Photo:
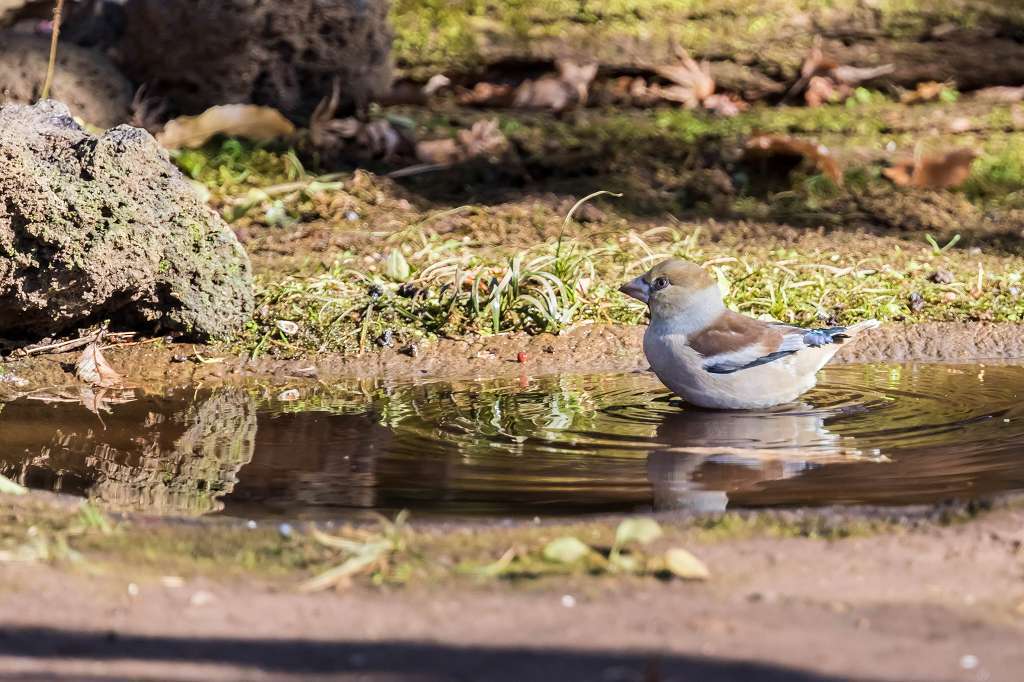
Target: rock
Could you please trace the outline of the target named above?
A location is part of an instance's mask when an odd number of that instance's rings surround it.
[[[0,336],[30,340],[69,332],[77,326],[109,319],[115,324],[151,333],[180,331],[198,339],[227,336],[250,318],[254,308],[250,259],[225,223],[199,199],[191,185],[169,161],[166,154],[146,131],[126,126],[111,129],[98,138],[78,127],[64,105],[50,101],[31,106],[11,105],[0,108],[0,230]]]
[[[111,62],[100,53],[71,45],[61,44],[59,51],[51,94],[53,98],[65,103],[74,115],[94,126],[105,128],[126,122],[130,115],[133,93],[131,85]],[[35,101],[42,87],[47,68],[50,42],[46,38],[0,31],[0,105],[11,103],[27,104]]]
[[[285,3],[250,0],[130,0],[125,7],[125,31],[120,47],[123,68],[135,81],[148,84],[150,94],[168,97],[175,114],[197,114],[211,106],[232,103],[251,103],[274,107],[293,120],[306,120],[323,97],[331,92],[333,79],[339,77],[348,108],[390,90],[391,70],[390,58],[391,34],[387,21],[389,3],[385,0],[295,0]]]

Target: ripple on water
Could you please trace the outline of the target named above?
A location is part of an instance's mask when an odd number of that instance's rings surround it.
[[[823,371],[819,386],[798,403],[760,412],[716,412],[685,407],[647,373],[505,379],[402,385],[368,382],[302,388],[299,402],[279,402],[254,389],[178,390],[95,401],[72,393],[35,393],[1,406],[0,423],[5,449],[0,452],[1,472],[28,485],[90,496],[114,507],[197,514],[219,511],[246,516],[270,515],[325,516],[350,510],[411,508],[420,512],[455,514],[539,514],[684,508],[706,510],[740,507],[866,503],[898,505],[1024,489],[1024,404],[1024,366],[934,365],[841,365]]]

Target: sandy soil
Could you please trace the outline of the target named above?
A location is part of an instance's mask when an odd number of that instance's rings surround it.
[[[969,523],[946,526],[915,520],[887,533],[837,540],[773,537],[771,533],[690,544],[714,572],[708,583],[662,582],[654,579],[575,577],[509,582],[443,584],[381,589],[358,585],[343,594],[302,595],[293,590],[293,580],[231,580],[189,575],[179,584],[130,563],[79,567],[2,564],[0,663],[4,679],[168,680],[336,679],[353,680],[744,680],[1017,680],[1024,663],[1024,552],[1024,510],[1010,506]],[[468,530],[437,527],[421,530],[428,536]],[[504,530],[482,529],[500,543]]]

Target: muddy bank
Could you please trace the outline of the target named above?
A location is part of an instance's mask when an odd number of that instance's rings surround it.
[[[271,526],[251,529],[214,523],[176,525],[134,517],[117,520],[111,533],[89,532],[72,537],[80,562],[5,563],[0,616],[6,625],[0,656],[5,669],[23,677],[77,675],[86,669],[105,677],[179,679],[339,679],[388,680],[427,676],[431,679],[701,680],[966,679],[1013,680],[1024,659],[1018,643],[1024,631],[1024,595],[1018,574],[1024,512],[1010,505],[963,524],[917,522],[846,528],[850,533],[810,533],[786,522],[748,523],[731,514],[727,523],[664,522],[665,543],[683,543],[711,567],[711,580],[699,584],[631,577],[553,576],[538,580],[490,581],[455,573],[379,588],[360,582],[344,592],[308,595],[295,591],[314,557],[303,555],[302,528],[288,539]],[[412,542],[431,569],[496,557],[511,546],[532,546],[566,534],[597,542],[610,541],[617,518],[584,523],[475,527],[418,527]],[[2,504],[8,536],[16,536],[33,522],[50,532],[76,511],[37,499]]]
[[[485,377],[502,375],[640,371],[648,368],[642,352],[643,327],[622,325],[583,325],[561,335],[512,334],[456,340],[442,339],[400,349],[387,349],[351,356],[309,355],[289,360],[241,357],[214,347],[183,344],[166,345],[161,341],[112,347],[106,354],[118,369],[132,382],[166,384],[253,379],[280,382],[301,379],[379,378],[393,380],[418,380]],[[881,362],[971,362],[979,360],[1015,360],[1024,358],[1024,326],[1014,323],[933,323],[907,325],[889,324],[865,334],[837,355],[835,362],[856,363]],[[77,357],[73,353],[11,360],[0,366],[0,395],[19,392],[31,387],[63,385],[74,382],[69,370]]]

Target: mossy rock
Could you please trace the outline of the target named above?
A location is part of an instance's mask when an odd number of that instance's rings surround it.
[[[116,325],[150,333],[183,332],[197,339],[226,337],[241,328],[254,310],[250,260],[229,227],[210,210],[152,137],[143,130],[121,125],[96,138],[78,126],[64,105],[49,101],[32,106],[11,105],[0,109],[0,231],[0,337],[31,340],[68,333],[79,326],[109,319]]]

